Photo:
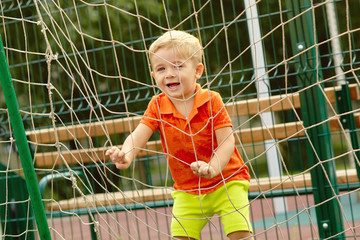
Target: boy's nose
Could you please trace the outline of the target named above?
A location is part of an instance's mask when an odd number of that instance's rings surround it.
[[[168,68],[166,72],[166,77],[168,78],[176,76],[175,75],[175,70],[171,68]]]

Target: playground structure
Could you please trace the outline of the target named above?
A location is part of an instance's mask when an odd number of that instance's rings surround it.
[[[360,5],[330,1],[320,4],[287,0],[284,6],[267,1],[257,2],[245,0],[241,3],[230,1],[200,5],[185,4],[190,13],[180,12],[179,0],[165,4],[160,1],[136,1],[132,4],[103,2],[62,5],[49,1],[1,2],[1,36],[5,47],[1,47],[1,84],[5,98],[1,95],[1,146],[0,185],[5,191],[0,202],[1,236],[5,239],[124,239],[169,239],[169,220],[171,216],[171,181],[158,136],[154,137],[140,153],[136,162],[129,171],[117,171],[103,154],[110,144],[119,145],[138,123],[149,99],[158,91],[151,80],[147,63],[146,48],[164,29],[159,28],[167,19],[170,28],[179,28],[200,35],[204,45],[206,73],[200,81],[201,85],[222,93],[228,111],[233,120],[237,145],[252,174],[251,186],[249,192],[251,215],[255,239],[335,239],[356,238],[359,234],[360,220],[356,211],[359,205],[360,173],[358,130],[360,126],[359,104],[358,55],[359,16],[351,11]],[[225,239],[217,218],[206,229],[201,238]],[[155,6],[163,9],[163,13],[151,12]],[[334,25],[344,26],[333,30]],[[178,14],[169,14],[177,9]],[[325,20],[317,25],[319,19]]]

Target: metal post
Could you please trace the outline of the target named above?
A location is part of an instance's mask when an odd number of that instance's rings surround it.
[[[24,127],[20,113],[18,104],[8,64],[6,58],[5,52],[1,36],[0,37],[0,79],[7,106],[14,135],[17,145],[23,169],[27,186],[31,201],[31,203],[39,231],[40,239],[45,240],[51,239],[51,237],[47,221],[44,207],[42,201],[34,168],[31,157],[30,150],[26,136]]]
[[[290,18],[295,18],[289,24],[290,35],[292,48],[294,55],[304,51],[297,59],[296,69],[298,69],[297,77],[298,85],[305,87],[315,84],[314,86],[300,93],[301,110],[301,114],[304,126],[308,127],[307,132],[309,138],[306,145],[307,151],[306,151],[310,166],[315,166],[310,171],[312,180],[313,192],[316,208],[316,215],[320,238],[344,239],[342,216],[338,200],[335,196],[339,193],[336,177],[336,171],[334,161],[324,161],[330,159],[334,156],[331,139],[329,123],[326,121],[328,118],[325,97],[322,91],[323,86],[315,83],[319,80],[322,80],[322,73],[318,68],[320,61],[317,57],[316,48],[313,47],[316,41],[316,36],[314,33],[314,23],[311,10],[303,13],[311,7],[311,0],[286,0],[286,7]],[[318,123],[325,121],[323,124]]]
[[[351,149],[358,149],[360,148],[360,144],[356,125],[356,121],[354,115],[351,110],[353,110],[351,101],[350,92],[348,84],[343,84],[340,90],[335,91],[336,97],[336,103],[339,114],[343,114],[345,115],[341,115],[340,119],[342,124],[345,129],[349,129],[349,133],[346,134],[350,137],[350,143]],[[360,182],[360,166],[355,161],[354,165],[356,166],[357,174]],[[360,158],[360,152],[355,150],[355,154],[358,161]],[[350,154],[351,156],[354,154]]]
[[[259,19],[256,2],[255,0],[244,0],[249,36],[251,47],[252,60],[256,82],[257,82],[256,86],[259,99],[269,99],[271,95],[270,90],[271,92],[268,74],[266,72],[266,64],[261,36]],[[282,177],[282,166],[275,140],[265,140],[264,142],[266,153],[266,157],[269,177]],[[286,198],[281,197],[277,197],[273,199],[275,213],[279,214],[280,213],[286,212],[287,206]],[[260,114],[262,126],[267,127],[273,126],[275,122],[274,117],[272,112],[265,112]]]

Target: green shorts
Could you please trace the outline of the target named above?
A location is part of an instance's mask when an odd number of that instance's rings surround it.
[[[201,231],[210,219],[216,214],[220,216],[226,235],[236,231],[248,231],[252,232],[252,228],[249,219],[249,207],[248,194],[249,182],[245,180],[236,180],[226,183],[226,189],[224,185],[213,192],[199,196],[179,191],[173,191],[172,196],[174,200],[173,211],[173,216],[171,226],[171,235],[174,237],[189,237],[199,239]]]

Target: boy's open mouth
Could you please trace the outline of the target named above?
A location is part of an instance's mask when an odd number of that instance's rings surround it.
[[[181,84],[179,83],[170,83],[166,85],[167,87],[171,89],[171,88],[175,88]]]

